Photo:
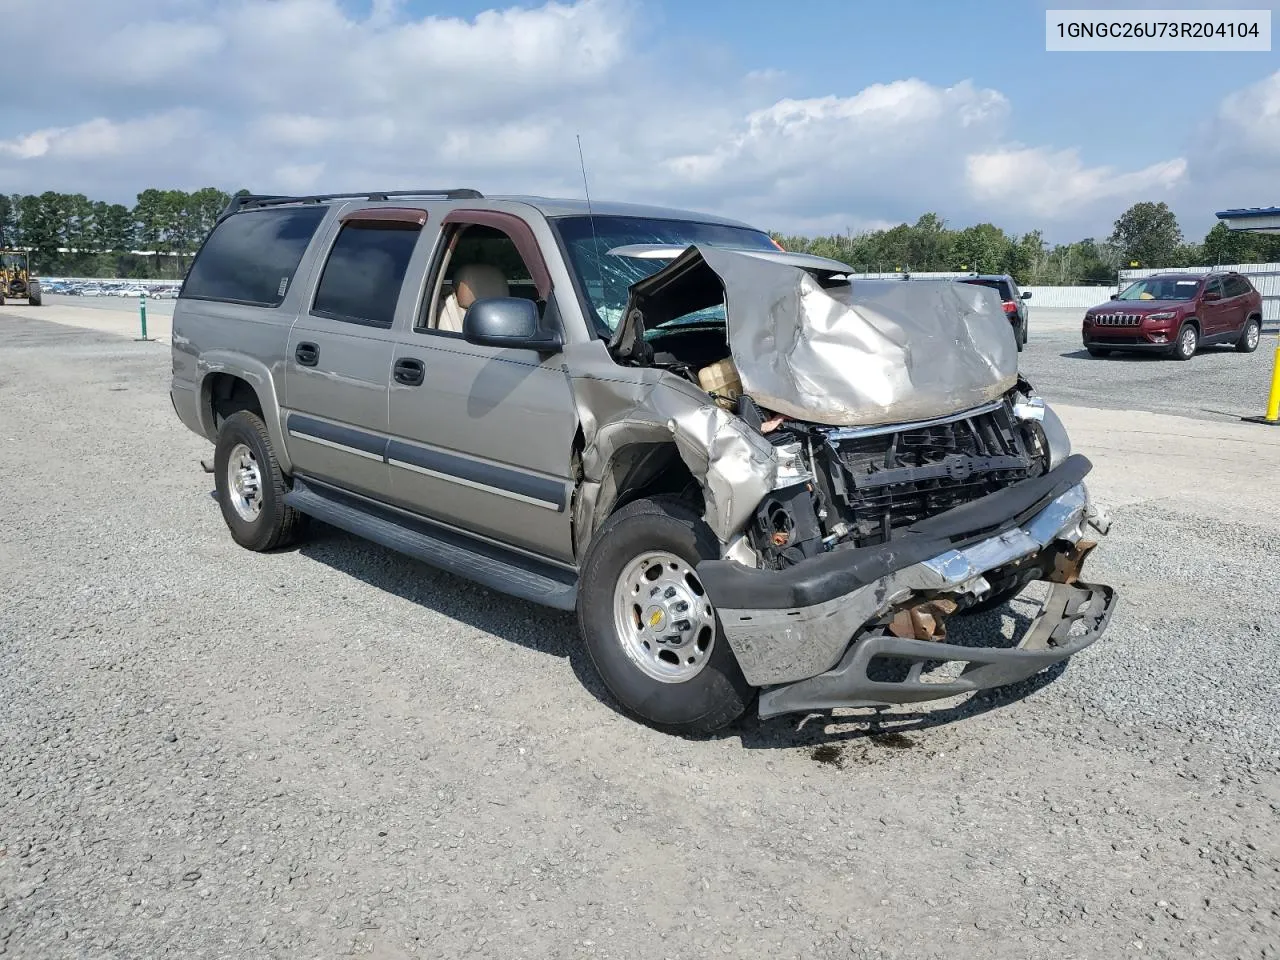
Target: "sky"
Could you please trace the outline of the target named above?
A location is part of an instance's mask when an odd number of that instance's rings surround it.
[[[6,76],[22,78],[0,102],[0,193],[62,191],[128,204],[146,187],[300,193],[466,185],[490,194],[583,195],[576,137],[580,135],[593,199],[657,203],[732,216],[768,229],[809,235],[880,228],[936,212],[955,228],[986,221],[1017,233],[1039,228],[1050,243],[1109,235],[1116,217],[1137,200],[1166,200],[1190,239],[1199,239],[1226,207],[1280,205],[1280,55],[1269,53],[1046,53],[1045,8],[1066,5],[996,0],[980,4],[843,0],[563,0],[499,5],[470,0],[0,0],[0,20],[33,28],[42,41],[5,46]],[[1165,8],[1173,2],[1108,4],[1095,0],[1089,6]],[[1195,0],[1196,9],[1248,5]]]

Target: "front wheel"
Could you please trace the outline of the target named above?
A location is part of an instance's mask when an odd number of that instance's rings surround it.
[[[724,636],[715,609],[695,573],[698,561],[719,557],[719,543],[696,511],[683,500],[665,496],[635,501],[611,516],[596,534],[583,565],[578,594],[578,621],[592,662],[609,690],[627,711],[655,727],[677,734],[704,735],[732,723],[748,709],[756,693],[747,683]]]
[[[1198,347],[1199,336],[1196,327],[1191,324],[1184,324],[1180,329],[1170,353],[1171,358],[1180,361],[1189,361],[1195,354]]]
[[[1250,318],[1247,322],[1245,328],[1235,346],[1237,351],[1243,353],[1253,353],[1259,345],[1261,332],[1261,322],[1256,318]]]

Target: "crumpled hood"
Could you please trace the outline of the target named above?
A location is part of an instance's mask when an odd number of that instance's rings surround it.
[[[723,301],[726,306],[729,348],[746,393],[761,406],[796,419],[840,426],[858,426],[913,421],[956,413],[999,398],[1016,384],[1018,373],[1016,339],[995,292],[985,287],[942,280],[837,280],[839,264],[831,260],[831,269],[798,266],[749,252],[694,245],[653,276],[633,285],[625,317],[609,347],[633,352],[644,332],[663,322]]]

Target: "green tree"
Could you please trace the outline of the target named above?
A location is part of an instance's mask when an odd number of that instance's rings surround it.
[[[1136,261],[1143,267],[1160,267],[1172,265],[1178,254],[1183,238],[1175,215],[1166,203],[1140,202],[1132,206],[1115,221],[1111,242],[1117,245],[1125,262]]]
[[[959,231],[952,249],[952,269],[965,269],[982,273],[995,273],[1004,271],[1008,262],[1011,244],[1009,239],[1001,229],[989,223],[981,223]]]
[[[39,272],[50,272],[59,259],[58,249],[61,244],[60,231],[62,227],[62,204],[57,194],[48,191],[40,195],[24,195],[19,198],[17,207],[20,224],[22,246],[31,249],[34,269]]]
[[[148,188],[137,195],[137,201],[133,209],[133,218],[136,225],[136,238],[143,248],[154,252],[154,268],[158,277],[160,275],[161,257],[166,246],[169,215],[165,198],[165,192],[154,188]]]
[[[101,249],[118,253],[129,251],[135,247],[135,219],[133,213],[126,207],[120,204],[102,204],[102,209],[95,211],[95,221],[102,235]]]
[[[907,244],[907,256],[913,269],[920,271],[930,271],[945,270],[949,260],[953,243],[953,231],[946,230],[946,222],[938,214],[930,212],[922,215],[911,228]]]

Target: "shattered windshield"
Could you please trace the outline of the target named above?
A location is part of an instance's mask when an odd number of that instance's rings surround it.
[[[614,331],[622,318],[631,285],[663,268],[680,252],[694,243],[738,249],[774,251],[778,248],[766,233],[755,229],[691,221],[611,216],[594,216],[594,235],[591,217],[576,216],[555,219],[553,223],[559,231],[571,265],[602,326]],[[684,319],[724,319],[723,306],[701,311]],[[668,255],[661,252],[619,251],[618,247],[674,247]]]

